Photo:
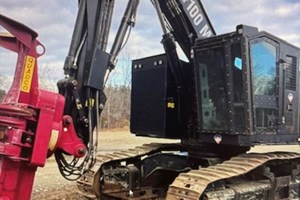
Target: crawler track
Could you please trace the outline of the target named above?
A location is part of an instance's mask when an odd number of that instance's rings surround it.
[[[169,187],[167,192],[160,196],[156,196],[150,192],[156,188],[149,188],[149,192],[144,188],[142,196],[125,196],[130,191],[122,191],[118,193],[118,188],[109,189],[105,191],[106,199],[115,199],[116,196],[109,198],[110,194],[121,194],[119,199],[159,199],[164,198],[174,200],[224,199],[270,199],[280,197],[280,192],[289,186],[289,193],[294,192],[295,199],[299,198],[300,166],[300,153],[277,152],[264,154],[254,153],[244,154],[234,157],[229,160],[216,165],[210,166],[206,168],[194,169],[184,173],[180,173]],[[128,150],[104,155],[99,154],[97,163],[92,170],[83,176],[78,182],[79,193],[84,196],[92,199],[103,195],[101,189],[104,185],[100,185],[100,180],[105,179],[103,175],[103,166],[109,165],[114,162],[140,158],[161,151],[181,148],[178,144],[148,144]],[[281,177],[277,177],[280,172],[273,174],[268,171],[269,165],[277,170],[275,166],[287,166],[292,165],[297,167],[289,169],[291,171]],[[258,176],[252,180],[249,179],[237,180],[251,174],[255,170],[260,171],[254,176]],[[261,168],[268,169],[264,171],[257,170]],[[105,170],[110,170],[110,167]],[[134,191],[138,194],[140,192]]]
[[[245,154],[234,157],[229,160],[219,164],[205,168],[197,170],[192,170],[187,173],[183,173],[178,176],[169,188],[167,195],[167,199],[194,200],[199,200],[209,185],[210,185],[219,181],[226,180],[246,174],[255,169],[269,162],[274,161],[285,161],[289,160],[300,159],[300,154],[294,153],[275,153],[261,154],[251,153],[249,154]],[[235,197],[234,193],[232,196]]]

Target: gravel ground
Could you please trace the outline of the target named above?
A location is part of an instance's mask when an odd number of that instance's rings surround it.
[[[49,158],[47,162],[45,167],[37,170],[32,196],[32,200],[79,200],[84,199],[76,193],[76,188],[76,184],[77,183],[65,180],[60,174],[57,168],[56,162],[53,158]],[[170,140],[137,137],[127,132],[118,132],[114,131],[112,132],[105,132],[101,133],[100,137],[99,146],[99,151],[104,152],[109,152],[122,150],[138,146],[145,143],[156,142],[169,142]],[[300,146],[296,145],[291,145],[287,146],[261,146],[252,148],[251,151],[256,152],[285,151],[289,151],[300,152]]]

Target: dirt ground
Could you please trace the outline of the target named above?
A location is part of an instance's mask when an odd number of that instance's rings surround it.
[[[45,167],[37,170],[32,196],[32,200],[80,200],[84,197],[79,196],[76,191],[76,182],[71,182],[64,179],[60,174],[57,168],[56,162],[53,158],[49,158],[47,162]],[[111,132],[102,132],[100,136],[100,140],[98,149],[102,152],[110,152],[117,151],[134,147],[145,143],[156,142],[170,142],[170,140],[156,139],[151,138],[135,137],[134,135],[124,131],[115,131]],[[256,152],[285,151],[289,151],[300,152],[300,146],[296,145],[291,145],[287,146],[261,146],[252,148],[251,151]]]

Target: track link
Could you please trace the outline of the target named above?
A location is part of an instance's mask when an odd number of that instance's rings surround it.
[[[271,161],[278,160],[287,160],[298,159],[300,158],[300,154],[294,153],[286,153],[280,152],[278,153],[273,153],[261,154],[255,153],[243,154],[233,158],[220,164],[197,170],[192,170],[186,173],[181,173],[174,181],[169,187],[167,194],[167,199],[174,200],[172,199],[189,200],[199,200],[202,195],[205,191],[209,185],[226,179],[234,178],[247,173]]]

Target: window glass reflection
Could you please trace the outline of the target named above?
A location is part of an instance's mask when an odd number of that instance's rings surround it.
[[[251,53],[253,72],[253,91],[254,95],[275,95],[275,91],[276,63],[276,47],[265,41],[259,41],[261,42],[251,44]]]

